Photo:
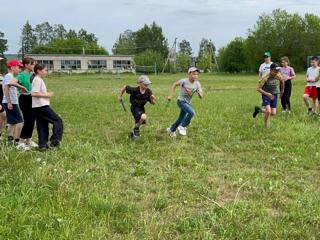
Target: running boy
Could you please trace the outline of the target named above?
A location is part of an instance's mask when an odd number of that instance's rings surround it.
[[[194,67],[190,67],[188,71],[188,78],[184,79],[174,82],[169,92],[167,99],[169,101],[171,101],[176,88],[176,87],[180,86],[180,93],[177,102],[178,106],[180,109],[180,114],[177,120],[172,124],[170,128],[167,129],[168,134],[172,137],[176,137],[176,130],[178,129],[180,135],[185,136],[187,135],[187,128],[195,114],[195,112],[190,103],[194,93],[197,93],[200,98],[204,97],[203,96],[203,91],[200,83],[198,80],[200,70]]]
[[[138,87],[124,86],[120,91],[119,98],[118,96],[119,101],[123,101],[123,95],[125,92],[129,94],[130,95],[131,111],[135,121],[135,124],[133,130],[128,134],[129,139],[134,139],[140,137],[140,128],[142,124],[146,124],[147,114],[146,116],[145,109],[145,105],[148,101],[152,104],[156,104],[156,98],[152,93],[151,88],[150,90],[149,86],[151,82],[148,77],[148,76],[143,75],[139,77],[138,82],[139,86]]]
[[[287,112],[287,110],[290,114],[291,108],[291,101],[290,101],[292,89],[292,84],[291,80],[295,79],[296,77],[296,75],[294,69],[290,66],[290,62],[288,57],[283,57],[281,58],[282,62],[282,67],[280,71],[281,74],[284,80],[284,92],[281,98],[281,101],[283,112]]]
[[[26,90],[24,87],[18,84],[14,84],[13,81],[20,71],[20,69],[23,65],[17,60],[11,60],[7,62],[8,72],[5,76],[2,84],[4,95],[2,100],[3,106],[6,112],[7,117],[8,129],[8,142],[17,145],[20,139],[20,135],[23,124],[23,120],[18,103],[18,96],[17,87]],[[28,150],[27,148],[24,150]]]
[[[265,115],[264,119],[265,123],[265,127],[269,127],[270,121],[271,116],[275,116],[276,114],[277,100],[279,92],[279,82],[280,84],[281,88],[281,95],[283,94],[284,84],[283,78],[279,72],[281,68],[278,64],[274,63],[270,65],[270,73],[263,77],[259,82],[256,90],[262,94],[262,98],[264,109],[260,109],[262,108],[256,106],[253,115],[254,119],[256,117],[258,113],[262,113],[262,111]]]
[[[317,83],[319,80],[319,60],[317,56],[313,56],[311,59],[311,66],[307,70],[306,78],[307,84],[305,88],[303,98],[306,106],[308,110],[308,113],[312,113],[316,111],[316,106],[318,94],[317,91]],[[313,102],[313,107],[310,106],[309,102],[309,98],[312,98]]]
[[[265,51],[263,55],[264,59],[264,63],[261,64],[259,68],[259,80],[261,80],[266,74],[270,73],[270,67],[272,63],[271,58],[271,53],[269,51]]]

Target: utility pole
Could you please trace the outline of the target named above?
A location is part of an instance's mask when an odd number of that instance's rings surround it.
[[[176,56],[177,58],[176,53],[177,43],[177,39],[176,37],[172,46],[169,51],[168,56],[166,60],[163,68],[162,73],[164,73],[166,67],[169,61],[172,60],[174,61],[174,71],[176,71]]]

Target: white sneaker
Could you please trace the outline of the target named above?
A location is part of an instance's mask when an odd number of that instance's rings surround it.
[[[24,143],[19,143],[16,147],[17,150],[26,151],[30,150],[30,147],[28,146]]]
[[[31,140],[27,145],[29,147],[33,148],[37,148],[38,146],[38,144]]]
[[[187,128],[185,127],[179,126],[178,129],[180,135],[185,136],[187,135]]]
[[[176,138],[176,132],[172,132],[170,128],[167,128],[167,132],[169,135],[169,136],[174,138],[175,136]]]

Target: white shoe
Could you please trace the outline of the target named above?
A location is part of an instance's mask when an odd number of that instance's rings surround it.
[[[180,135],[185,136],[187,135],[187,128],[185,127],[179,126],[178,129]]]
[[[173,138],[176,137],[176,132],[172,132],[170,128],[167,128],[167,132],[169,135],[169,136]]]
[[[29,147],[33,148],[37,148],[38,146],[38,144],[31,140],[27,145]]]
[[[24,143],[19,143],[16,147],[17,150],[26,151],[30,150],[30,147],[28,146]]]

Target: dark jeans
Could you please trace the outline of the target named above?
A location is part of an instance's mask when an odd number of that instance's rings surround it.
[[[170,129],[172,131],[170,132],[175,132],[179,125],[180,125],[183,127],[187,127],[190,123],[195,114],[195,112],[190,104],[185,101],[182,101],[178,100],[178,102],[177,102],[180,109],[180,114],[178,118],[175,123],[174,122]]]
[[[52,135],[50,138],[51,145],[55,146],[59,145],[62,139],[63,133],[63,122],[61,118],[49,107],[51,106],[44,106],[42,107],[34,108],[35,116],[36,116],[37,130],[39,139],[39,143],[38,144],[40,148],[49,146],[48,145],[49,129],[49,123],[53,124]]]
[[[35,115],[33,110],[32,109],[32,99],[31,95],[20,95],[19,100],[19,106],[22,112],[24,120],[24,124],[20,135],[20,138],[24,139],[28,139],[32,137],[33,132],[35,123]]]
[[[281,102],[283,110],[291,110],[291,103],[290,101],[292,89],[292,85],[291,80],[286,80],[288,81],[285,81],[284,91],[282,96],[281,98]]]

